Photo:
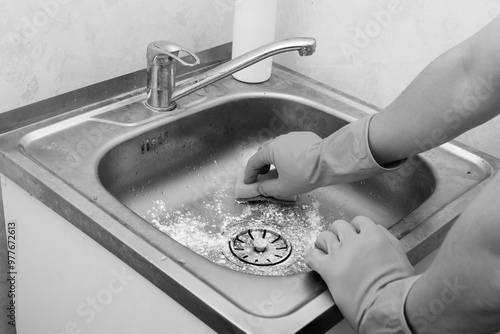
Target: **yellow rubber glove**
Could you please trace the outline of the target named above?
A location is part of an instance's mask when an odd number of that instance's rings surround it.
[[[399,241],[381,225],[377,225],[367,217],[358,216],[349,223],[343,220],[338,220],[333,223],[328,231],[322,232],[318,237],[315,244],[316,248],[310,251],[306,257],[306,263],[314,270],[319,273],[326,283],[333,298],[346,320],[356,332],[371,334],[411,333],[404,315],[404,304],[409,291],[418,278],[415,274]]]
[[[321,138],[312,132],[293,132],[279,136],[266,144],[250,158],[245,171],[245,185],[256,182],[258,174],[267,172],[271,164],[275,165],[278,175],[277,179],[266,181],[259,185],[258,191],[262,195],[280,199],[304,193],[323,186],[356,181],[389,171],[396,168],[384,168],[377,163],[370,152],[368,141],[368,132],[371,116],[349,124],[343,127],[325,139]]]

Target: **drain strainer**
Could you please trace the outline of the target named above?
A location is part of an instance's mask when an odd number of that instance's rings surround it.
[[[290,256],[292,249],[291,244],[278,232],[264,227],[262,228],[251,228],[241,231],[229,239],[229,248],[231,252],[235,257],[244,262],[250,264],[260,266],[276,265],[284,261]]]

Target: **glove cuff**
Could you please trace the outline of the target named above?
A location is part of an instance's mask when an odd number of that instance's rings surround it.
[[[411,289],[421,275],[417,275],[392,282],[380,290],[373,305],[366,311],[359,325],[358,332],[361,334],[412,334],[404,313],[406,299]]]
[[[374,157],[371,150],[369,143],[369,132],[370,124],[375,114],[373,114],[366,118],[366,122],[364,132],[364,142],[369,160],[372,162],[375,167],[379,169],[382,173],[384,172],[393,171],[399,169],[406,161],[406,159],[398,160],[385,165],[385,167],[379,164]]]
[[[378,164],[373,156],[369,146],[368,133],[371,120],[374,115],[370,116],[351,123],[343,127],[322,141],[319,153],[319,167],[314,179],[322,181],[321,186],[331,185],[341,183],[357,181],[390,171],[393,171],[399,168],[405,160],[391,163],[391,167],[384,167]]]
[[[399,311],[399,317],[403,331],[406,334],[413,334],[413,333],[410,328],[405,314],[405,306],[407,298],[411,289],[417,281],[422,275],[418,275],[416,276],[410,277],[404,280],[406,280],[406,281],[402,287],[403,293],[400,304]]]

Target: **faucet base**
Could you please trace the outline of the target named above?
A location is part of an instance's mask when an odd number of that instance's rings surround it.
[[[172,102],[169,106],[160,108],[156,107],[154,107],[148,104],[146,100],[144,103],[144,104],[146,107],[156,112],[167,112],[171,111],[175,109],[177,105],[176,102]]]

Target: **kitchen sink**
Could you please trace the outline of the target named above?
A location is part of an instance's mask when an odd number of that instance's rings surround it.
[[[324,138],[348,123],[377,112],[376,108],[276,64],[271,80],[263,84],[249,85],[227,78],[179,100],[176,109],[168,114],[155,112],[146,107],[144,89],[137,89],[107,100],[11,133],[10,142],[17,143],[17,151],[11,153],[11,160],[27,158],[75,191],[99,209],[100,215],[83,212],[72,222],[217,331],[274,333],[327,330],[342,319],[321,278],[304,264],[303,257],[319,233],[337,219],[349,220],[358,215],[365,215],[388,228],[402,243],[412,263],[417,262],[438,247],[453,222],[483,183],[497,172],[499,164],[496,159],[456,143],[449,143],[410,158],[401,169],[356,182],[325,187],[299,196],[297,203],[286,205],[271,203],[239,203],[235,201],[234,188],[238,174],[250,156],[267,140],[291,131],[312,131]],[[260,255],[250,245],[253,237],[259,237],[274,245]],[[131,236],[140,236],[140,242],[130,245]],[[67,207],[78,211],[78,202]]]
[[[118,144],[105,153],[98,164],[98,177],[105,188],[118,200],[138,215],[180,243],[217,264],[244,272],[269,275],[288,275],[310,271],[302,261],[304,253],[313,246],[317,235],[324,230],[336,219],[351,219],[358,215],[366,215],[389,228],[422,205],[433,193],[436,186],[435,176],[425,161],[418,157],[421,167],[408,177],[400,177],[396,172],[355,183],[326,187],[301,196],[295,205],[268,204],[242,204],[235,201],[234,188],[239,171],[244,167],[247,160],[264,142],[281,134],[297,130],[312,131],[323,137],[337,130],[348,122],[332,110],[311,105],[288,96],[270,96],[263,97],[244,97],[229,101],[151,129]],[[286,242],[281,247],[293,248],[292,256],[278,266],[268,265],[279,253],[269,252],[263,262],[250,264],[231,253],[228,245],[239,232],[274,227],[278,232],[267,236],[269,243],[279,236]],[[252,249],[252,244],[237,242],[242,247]]]

